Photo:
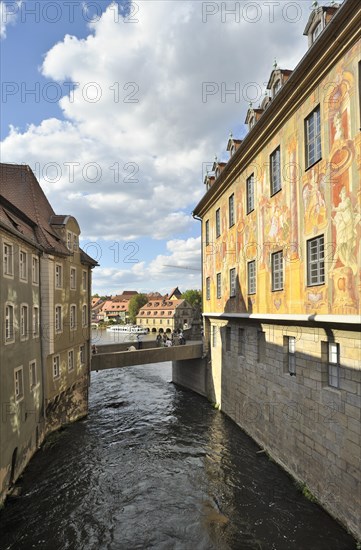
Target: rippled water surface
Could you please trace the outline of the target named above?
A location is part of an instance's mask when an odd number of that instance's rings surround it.
[[[0,515],[0,549],[90,550],[107,549],[111,550],[154,549],[208,550],[216,549],[343,550],[356,548],[353,539],[319,507],[305,499],[295,488],[291,479],[263,454],[256,454],[258,447],[229,420],[202,398],[171,385],[171,364],[160,364],[93,373],[89,416],[52,437],[44,448],[37,453],[19,483],[22,487],[22,496],[8,501],[5,509]]]

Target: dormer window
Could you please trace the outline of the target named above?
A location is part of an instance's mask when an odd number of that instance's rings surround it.
[[[230,156],[232,157],[235,151],[235,145],[232,145],[230,149]]]
[[[67,233],[67,246],[68,250],[72,250],[72,234],[69,230]]]
[[[312,33],[312,43],[315,42],[318,37],[321,33],[322,29],[322,23],[320,20],[314,29]]]
[[[250,119],[249,124],[249,128],[252,129],[254,127],[255,123],[255,118],[253,115]]]
[[[217,167],[215,171],[215,177],[217,178],[219,175],[219,168]]]
[[[274,85],[273,88],[273,97],[277,96],[276,95],[279,91],[281,87],[281,81],[279,80],[277,80]]]

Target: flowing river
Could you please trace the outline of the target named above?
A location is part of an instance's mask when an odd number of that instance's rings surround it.
[[[355,549],[355,541],[322,509],[302,496],[290,478],[264,454],[257,454],[258,446],[231,421],[201,397],[171,385],[171,364],[165,363],[92,373],[89,417],[52,436],[32,460],[19,484],[22,488],[22,496],[8,500],[5,508],[0,514],[0,549],[36,550],[131,550],[135,549],[184,550],[269,550],[342,550]]]

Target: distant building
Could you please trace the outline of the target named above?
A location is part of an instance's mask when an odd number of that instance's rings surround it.
[[[110,300],[105,302],[102,306],[100,310],[99,315],[104,321],[112,321],[123,324],[129,322],[129,300],[119,301]]]
[[[191,328],[194,315],[194,311],[191,305],[185,299],[178,299],[173,296],[181,295],[178,288],[171,290],[170,295],[172,299],[164,298],[150,301],[141,308],[136,318],[136,324],[144,326],[153,332],[173,332],[173,330],[177,330]]]
[[[0,426],[0,503],[10,489],[47,433],[87,414],[88,390],[90,375],[90,312],[91,270],[97,263],[79,248],[80,229],[74,217],[56,215],[30,168],[22,165],[0,164],[0,242],[1,258],[0,281],[0,305],[2,320],[0,354],[0,404],[2,415]]]

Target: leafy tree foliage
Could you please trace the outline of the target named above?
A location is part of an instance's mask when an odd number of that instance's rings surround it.
[[[201,311],[202,307],[202,294],[200,290],[190,289],[191,290],[187,290],[182,294],[182,298],[186,300],[191,306],[200,311]]]
[[[131,297],[129,304],[129,314],[130,322],[134,324],[136,321],[136,316],[139,312],[140,309],[148,302],[148,298],[147,295],[143,294],[138,294]]]

